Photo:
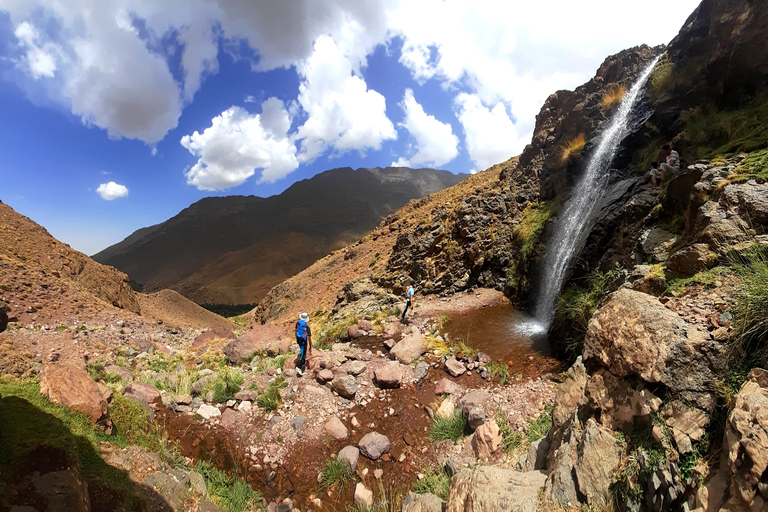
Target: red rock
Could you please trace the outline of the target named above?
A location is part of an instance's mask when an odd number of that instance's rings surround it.
[[[73,366],[63,365],[46,365],[40,373],[40,391],[54,403],[62,405],[82,413],[89,417],[92,424],[107,418],[107,403],[104,399],[98,385],[85,370]]]
[[[160,392],[155,387],[150,384],[141,382],[133,382],[127,386],[125,392],[125,396],[136,400],[147,406],[154,403],[160,399]]]
[[[434,391],[435,395],[448,394],[452,394],[456,393],[460,390],[460,386],[454,382],[446,378],[442,378],[437,384]]]

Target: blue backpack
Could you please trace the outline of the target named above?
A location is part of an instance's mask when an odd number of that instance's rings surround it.
[[[303,320],[299,320],[296,325],[296,336],[300,338],[306,338],[308,333],[308,327],[309,329],[308,323],[304,322]]]

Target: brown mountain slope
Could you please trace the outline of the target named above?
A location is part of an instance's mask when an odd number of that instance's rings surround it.
[[[345,248],[334,252],[317,261],[305,270],[275,286],[265,297],[251,314],[256,322],[274,322],[280,324],[291,324],[302,311],[312,312],[320,310],[330,310],[336,302],[337,296],[348,281],[374,275],[383,271],[400,234],[408,230],[409,226],[416,226],[428,222],[435,213],[445,207],[455,207],[468,195],[481,193],[487,190],[497,181],[502,170],[515,167],[517,158],[513,158],[470,177],[460,183],[417,200],[412,200],[405,206],[382,221],[378,227],[359,241]]]
[[[198,328],[213,327],[235,327],[228,320],[207,311],[180,296],[169,299],[167,293],[153,294],[138,294],[133,291],[125,274],[111,267],[98,263],[51,236],[44,228],[0,202],[0,299],[10,307],[8,315],[12,321],[22,324],[55,325],[65,322],[81,322],[102,321],[106,318],[137,319],[137,313],[152,321],[161,320],[172,325]]]
[[[429,169],[388,168],[360,169],[341,168],[328,171],[296,183],[279,195],[266,198],[236,196],[207,198],[197,202],[164,223],[137,231],[125,240],[93,256],[95,260],[117,267],[151,291],[169,287],[198,302],[239,303],[256,302],[275,284],[305,268],[320,257],[365,235],[385,217],[411,200],[459,182],[467,176]]]

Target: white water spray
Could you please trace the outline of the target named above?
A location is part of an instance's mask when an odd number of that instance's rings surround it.
[[[572,195],[558,218],[553,236],[549,244],[543,267],[543,278],[537,299],[535,310],[535,322],[541,330],[547,330],[554,316],[555,304],[558,297],[567,271],[580,244],[594,225],[594,210],[604,192],[608,181],[609,167],[615,157],[621,142],[627,135],[629,118],[637,99],[653,69],[660,58],[660,55],[646,68],[627,94],[623,98],[607,129],[602,133],[597,147],[592,154],[585,172],[573,190]]]

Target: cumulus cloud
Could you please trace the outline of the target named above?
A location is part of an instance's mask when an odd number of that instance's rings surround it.
[[[416,141],[417,152],[409,158],[402,157],[392,166],[411,166],[422,165],[439,166],[449,162],[457,156],[459,140],[453,133],[451,125],[437,120],[434,116],[426,114],[422,106],[415,100],[412,89],[406,89],[401,106],[405,113],[405,120],[398,125],[407,130]]]
[[[125,197],[128,195],[129,191],[127,187],[118,183],[111,181],[107,183],[100,184],[96,191],[103,199],[110,201],[119,198]]]
[[[292,122],[280,99],[271,98],[262,103],[262,114],[251,114],[241,107],[233,106],[212,120],[212,125],[201,133],[196,131],[191,135],[184,136],[181,140],[182,145],[199,159],[197,163],[186,172],[187,182],[201,190],[221,190],[239,185],[255,174],[257,169],[262,169],[259,182],[272,182],[283,177],[298,167],[295,145],[286,134]]]
[[[394,126],[386,115],[386,104],[384,96],[373,90],[368,89],[365,81],[353,72],[354,64],[341,50],[332,38],[323,35],[316,41],[313,55],[297,66],[301,81],[298,102],[309,118],[298,130],[297,139],[301,141],[300,159],[304,162],[311,162],[330,147],[336,155],[352,150],[380,149],[382,142],[398,138]]]
[[[476,164],[478,170],[483,170],[497,163],[504,161],[522,151],[526,142],[527,136],[520,137],[502,102],[497,103],[493,108],[486,108],[478,96],[461,92],[456,99],[457,115],[464,129],[466,147],[471,160]]]

